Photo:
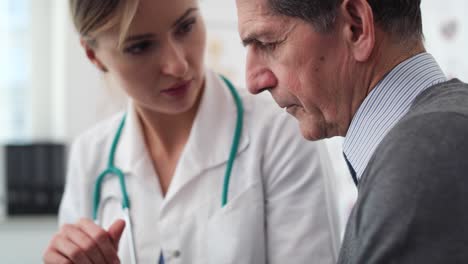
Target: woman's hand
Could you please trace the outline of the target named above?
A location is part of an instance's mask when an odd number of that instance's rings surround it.
[[[76,224],[67,224],[63,225],[58,233],[53,237],[44,254],[43,259],[46,264],[56,264],[69,263],[80,264],[107,263],[109,264],[120,263],[117,253],[119,241],[125,227],[125,221],[121,220],[116,220],[107,231],[103,229],[92,221],[88,219],[82,219]]]

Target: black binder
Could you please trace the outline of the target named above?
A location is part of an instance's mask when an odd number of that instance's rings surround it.
[[[7,211],[8,215],[45,215],[57,213],[64,186],[66,154],[65,146],[63,144],[51,143],[36,143],[32,144],[10,144],[5,147],[6,160],[7,200]]]

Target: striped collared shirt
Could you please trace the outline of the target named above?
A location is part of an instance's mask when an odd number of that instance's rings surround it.
[[[423,91],[432,86],[447,80],[444,74],[435,60],[429,53],[422,53],[408,59],[401,63],[388,73],[367,96],[361,105],[353,118],[344,141],[343,151],[356,173],[357,178],[360,179],[369,161],[378,145],[393,126],[406,114],[415,98]]]

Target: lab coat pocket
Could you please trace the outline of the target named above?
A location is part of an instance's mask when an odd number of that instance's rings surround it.
[[[217,264],[236,264],[240,263],[247,264],[258,264],[265,263],[265,236],[263,200],[261,185],[257,184],[250,187],[237,197],[230,201],[229,200],[227,205],[216,212],[212,215],[208,222],[206,237],[206,255],[208,258],[208,263]]]

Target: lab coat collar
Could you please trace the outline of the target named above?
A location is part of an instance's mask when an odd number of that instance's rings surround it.
[[[119,144],[117,148],[116,159],[115,166],[119,167],[127,174],[133,174],[130,172],[134,172],[136,166],[143,158],[148,157],[145,140],[143,135],[141,126],[138,115],[135,108],[132,100],[130,100],[127,107],[126,118],[125,124]]]
[[[199,111],[194,123],[184,156],[186,162],[190,162],[202,168],[215,166],[227,161],[232,144],[237,118],[237,108],[232,95],[224,81],[220,77],[219,75],[207,70],[205,81],[205,90],[201,100]],[[248,133],[245,132],[248,130],[244,117],[243,131],[239,146],[238,153],[245,149],[249,142]]]
[[[175,194],[180,188],[205,170],[226,163],[228,159],[231,147],[237,119],[237,109],[232,96],[228,88],[219,75],[214,73],[210,70],[206,70],[205,81],[205,89],[201,99],[200,105],[187,143],[177,165],[174,176],[167,194],[167,198]],[[126,122],[117,151],[115,164],[128,174],[137,174],[143,171],[148,174],[150,167],[152,170],[151,176],[156,175],[150,161],[138,116],[131,100],[128,105]],[[245,116],[237,155],[246,149],[249,144],[248,129]],[[139,170],[142,161],[146,161],[144,164],[145,170]]]
[[[171,198],[191,180],[204,171],[227,162],[230,154],[237,118],[237,108],[232,95],[224,82],[219,75],[207,70],[205,77],[205,88],[197,115],[187,144],[183,152],[167,195],[167,198]],[[237,155],[245,150],[249,144],[248,129],[245,116]]]

